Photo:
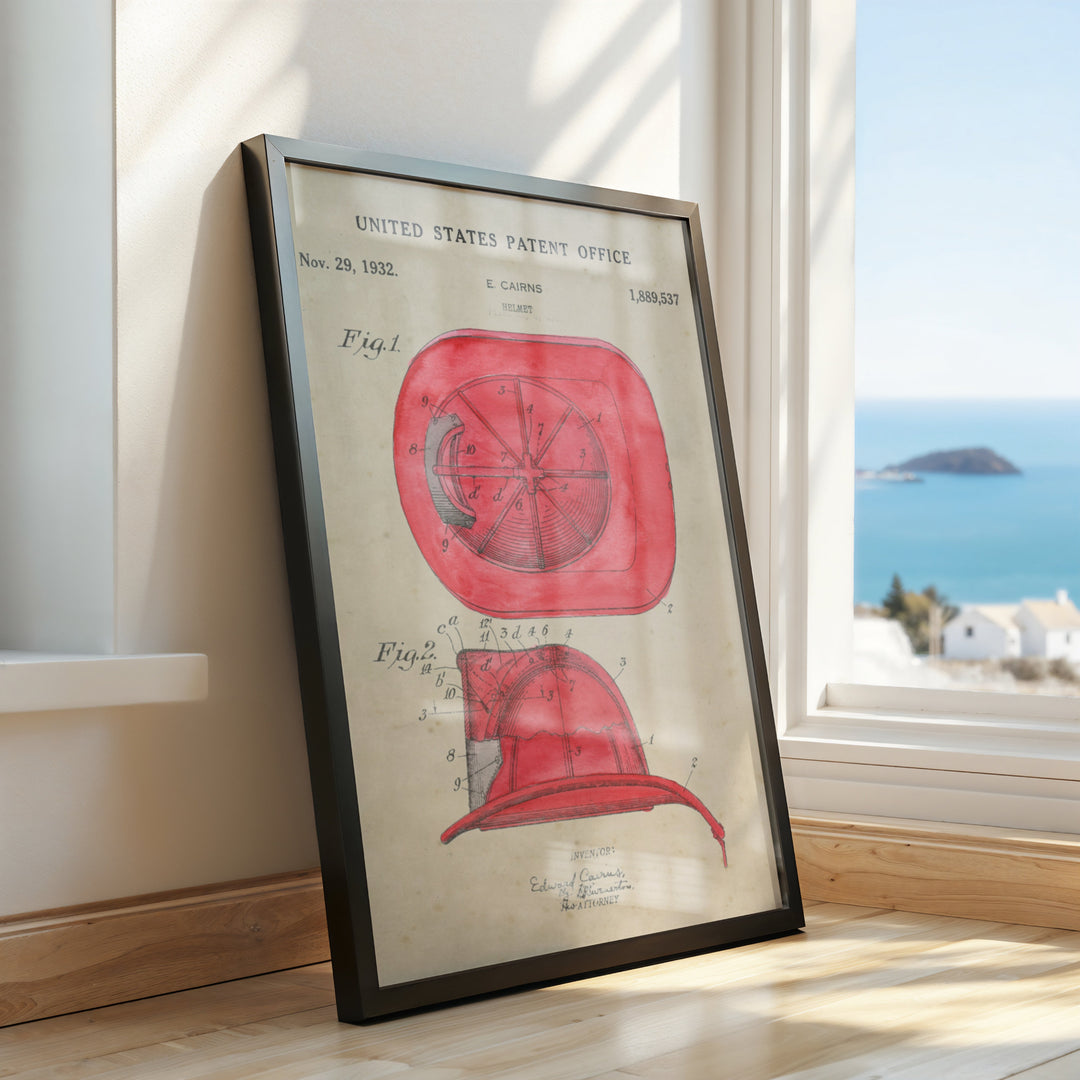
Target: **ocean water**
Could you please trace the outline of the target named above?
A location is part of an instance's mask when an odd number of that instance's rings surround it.
[[[855,459],[857,468],[879,469],[927,452],[986,445],[1023,470],[1020,476],[971,476],[924,473],[924,483],[855,482],[855,600],[861,603],[880,603],[897,572],[906,588],[918,591],[932,584],[953,603],[1016,602],[1024,598],[1050,598],[1062,587],[1080,603],[1080,400],[944,401],[858,401],[855,416]]]

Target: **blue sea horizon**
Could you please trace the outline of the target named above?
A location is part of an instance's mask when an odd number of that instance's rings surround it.
[[[855,465],[861,469],[880,469],[928,452],[975,446],[989,447],[1022,470],[1019,476],[974,476],[926,473],[921,484],[857,480],[855,496],[855,602],[879,605],[898,573],[906,589],[919,591],[932,584],[954,604],[1016,602],[1026,598],[1051,598],[1062,587],[1080,601],[1080,400],[905,400],[858,400],[855,411]]]

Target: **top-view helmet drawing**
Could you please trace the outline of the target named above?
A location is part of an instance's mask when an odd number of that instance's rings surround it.
[[[641,374],[623,352],[600,340],[458,330],[433,340],[414,357],[402,385],[395,410],[394,461],[401,504],[419,549],[441,582],[466,605],[485,614],[508,617],[639,613],[653,607],[667,592],[676,559],[674,512],[664,437],[651,395]]]

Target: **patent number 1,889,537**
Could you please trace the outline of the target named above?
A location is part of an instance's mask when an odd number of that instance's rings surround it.
[[[631,301],[636,303],[678,306],[679,294],[675,293],[630,288],[629,292]]]

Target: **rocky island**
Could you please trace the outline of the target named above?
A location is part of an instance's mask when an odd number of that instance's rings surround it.
[[[887,467],[900,472],[923,473],[927,472],[972,475],[1018,475],[1022,471],[1009,461],[989,448],[979,447],[934,452],[912,458],[900,464]]]

